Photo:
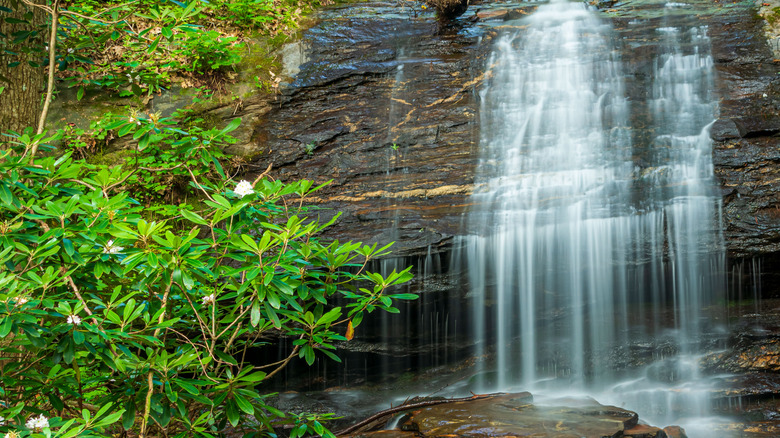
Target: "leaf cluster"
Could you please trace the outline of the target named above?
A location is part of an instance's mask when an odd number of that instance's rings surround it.
[[[218,436],[231,428],[247,436],[274,435],[274,428],[290,424],[295,437],[307,434],[332,436],[322,423],[329,416],[286,414],[269,405],[261,385],[298,357],[312,365],[319,355],[337,361],[336,345],[352,337],[364,315],[378,309],[395,313],[394,301],[416,297],[391,291],[411,278],[409,270],[382,275],[365,270],[369,261],[387,253],[387,246],[321,241],[318,236],[336,219],[323,223],[308,215],[304,200],[319,188],[308,180],[285,184],[265,178],[236,184],[218,168],[206,145],[237,127],[237,121],[222,129],[194,135],[161,118],[134,116],[114,121],[108,128],[134,138],[140,155],[168,139],[166,130],[180,131],[192,159],[212,167],[212,177],[190,175],[192,185],[202,194],[200,207],[180,205],[176,214],[165,219],[150,216],[125,186],[139,171],[131,166],[94,166],[71,154],[29,157],[30,151],[51,141],[43,134],[11,135],[0,155],[0,402],[0,434],[13,432],[25,436],[105,436],[118,433],[175,436]],[[292,339],[293,352],[275,363],[257,364],[250,360],[256,348]],[[24,426],[36,414],[49,417],[49,427],[40,430]]]

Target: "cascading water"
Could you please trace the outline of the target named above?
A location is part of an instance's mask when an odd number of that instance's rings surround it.
[[[479,376],[483,389],[519,388],[540,391],[561,387],[603,394],[624,378],[612,360],[614,351],[638,342],[664,342],[676,365],[669,379],[647,383],[656,389],[696,380],[695,352],[703,328],[703,309],[720,297],[724,259],[708,132],[717,104],[711,93],[713,70],[705,28],[659,29],[664,48],[656,61],[650,100],[629,104],[624,92],[624,76],[609,26],[581,4],[553,0],[497,38],[488,63],[488,78],[481,92],[481,156],[473,202],[468,221],[469,233],[460,244],[472,291],[474,336],[480,341],[476,355],[494,358],[495,367],[486,366]],[[651,129],[643,138],[630,123],[632,111],[647,106]],[[670,415],[675,403],[663,398],[662,406],[653,405],[647,409]],[[630,405],[617,391],[605,397]]]

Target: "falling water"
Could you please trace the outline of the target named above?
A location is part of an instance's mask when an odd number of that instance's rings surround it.
[[[488,64],[488,79],[481,92],[481,156],[468,224],[469,234],[461,244],[473,298],[473,324],[478,356],[487,358],[479,380],[485,389],[517,388],[539,390],[562,388],[598,393],[628,405],[635,401],[621,392],[640,388],[634,379],[627,384],[613,360],[616,350],[643,343],[667,346],[652,353],[657,363],[650,365],[648,376],[665,375],[664,379],[638,379],[663,393],[659,396],[643,394],[645,399],[663,399],[647,409],[663,416],[677,407],[667,395],[698,379],[696,367],[697,342],[705,329],[704,309],[720,297],[724,261],[718,196],[715,192],[709,130],[717,109],[712,90],[713,68],[706,28],[658,28],[662,51],[657,57],[648,101],[629,104],[624,92],[624,76],[610,26],[581,4],[553,0],[496,39]],[[649,113],[650,131],[643,136],[631,124],[631,113]],[[702,413],[706,399],[698,396],[686,398]]]

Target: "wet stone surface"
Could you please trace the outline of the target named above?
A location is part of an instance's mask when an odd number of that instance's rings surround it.
[[[341,210],[344,214],[328,236],[343,240],[396,241],[396,255],[417,255],[449,251],[452,237],[462,233],[463,215],[468,211],[479,146],[479,94],[493,36],[509,26],[522,26],[518,19],[534,11],[535,3],[475,2],[463,16],[445,26],[429,14],[418,15],[393,3],[373,2],[324,10],[317,24],[302,34],[294,77],[287,78],[270,110],[254,128],[254,166],[260,172],[273,163],[273,176],[285,180],[308,178],[319,182],[334,181],[317,196],[321,217],[326,218]],[[702,26],[710,37],[716,72],[716,92],[721,98],[719,119],[713,124],[715,174],[722,185],[726,246],[732,258],[760,256],[780,251],[780,211],[776,207],[780,185],[778,136],[780,132],[780,81],[777,67],[763,33],[763,22],[749,3],[631,1],[599,3],[602,19],[612,22],[615,44],[623,62],[628,100],[635,103],[647,101],[654,58],[659,52],[660,28]],[[642,167],[642,149],[648,138],[642,127],[646,109],[632,105],[637,166]]]
[[[372,430],[376,425],[369,426],[364,430],[350,434],[351,437],[533,437],[543,438],[620,437],[645,438],[686,437],[685,431],[675,425],[663,429],[640,423],[636,413],[616,407],[602,405],[591,399],[562,399],[559,404],[534,404],[532,394],[524,393],[498,394],[481,399],[441,403],[433,406],[409,409],[394,430]]]

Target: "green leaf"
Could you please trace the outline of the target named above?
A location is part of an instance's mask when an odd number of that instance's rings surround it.
[[[220,131],[221,134],[225,134],[233,131],[238,128],[241,123],[241,118],[235,118],[229,122],[227,126]]]
[[[135,404],[132,400],[125,403],[125,410],[122,416],[122,425],[125,430],[131,429],[134,423],[136,414],[136,408]]]
[[[74,341],[76,345],[80,345],[84,343],[85,339],[85,336],[83,332],[76,330],[73,333],[73,335]]]
[[[254,415],[254,408],[251,403],[239,394],[234,392],[233,396],[240,410],[250,415]]]
[[[194,395],[198,395],[199,391],[197,387],[187,382],[185,382],[179,379],[177,379],[173,381],[176,385],[183,389],[190,394]]]
[[[9,206],[13,205],[13,202],[14,198],[12,193],[6,185],[5,183],[0,183],[0,201]]]
[[[259,301],[255,300],[252,305],[252,307],[250,313],[250,321],[252,326],[255,327],[259,324],[261,315]]]
[[[341,359],[332,352],[325,349],[320,349],[318,350],[327,356],[331,359],[339,363],[343,362],[341,360]]]
[[[13,322],[12,318],[9,316],[3,318],[1,323],[0,324],[0,338],[4,338],[8,336],[12,330]]]
[[[180,212],[183,217],[191,222],[201,225],[208,225],[208,223],[204,218],[197,214],[188,210],[184,209],[180,211]]]
[[[236,427],[240,419],[240,415],[235,403],[233,400],[229,400],[226,404],[226,413],[228,420],[232,426]]]
[[[217,357],[221,360],[235,366],[239,365],[235,358],[229,355],[218,349],[215,349],[214,352]]]
[[[149,47],[147,51],[147,54],[150,54],[154,52],[157,48],[161,39],[161,36],[158,36]]]
[[[72,241],[69,239],[63,239],[62,243],[65,251],[67,255],[72,256],[75,250]]]

